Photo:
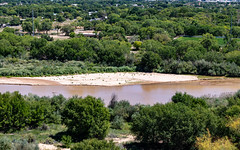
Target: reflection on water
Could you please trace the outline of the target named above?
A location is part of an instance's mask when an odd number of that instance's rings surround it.
[[[128,100],[133,104],[139,103],[144,104],[154,104],[158,102],[163,103],[169,102],[171,98],[177,91],[182,92],[187,92],[187,93],[195,96],[212,95],[218,96],[223,93],[236,92],[240,87],[240,79],[233,79],[235,80],[203,81],[186,82],[172,83],[162,83],[154,84],[138,85],[118,86],[112,87],[90,86],[38,86],[16,85],[0,85],[0,92],[4,92],[8,91],[12,92],[14,91],[18,91],[23,94],[32,93],[41,96],[51,96],[61,94],[66,97],[70,97],[74,95],[84,96],[90,95],[104,99],[105,104],[108,104],[111,98],[112,94],[116,94],[119,100],[123,99]]]

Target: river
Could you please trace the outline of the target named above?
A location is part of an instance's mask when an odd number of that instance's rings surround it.
[[[187,92],[187,93],[197,97],[206,95],[211,96],[218,96],[222,94],[230,93],[235,92],[240,89],[240,79],[230,79],[228,80],[209,80],[182,82],[164,83],[137,85],[113,86],[114,87],[94,86],[65,86],[61,85],[55,86],[39,86],[17,85],[0,85],[0,92],[4,92],[8,91],[12,92],[15,91],[19,91],[20,93],[25,95],[29,93],[35,94],[41,96],[51,96],[61,94],[66,97],[70,97],[74,95],[85,96],[89,95],[102,98],[107,106],[113,94],[116,94],[119,100],[129,100],[131,104],[138,104],[136,103],[145,104],[149,104],[151,105],[157,103],[166,103],[170,101],[172,96],[177,92]]]

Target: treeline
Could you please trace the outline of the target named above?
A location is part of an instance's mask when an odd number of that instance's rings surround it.
[[[240,76],[240,53],[238,50],[240,46],[236,39],[229,39],[225,36],[226,45],[221,47],[214,36],[210,34],[204,34],[202,38],[198,41],[187,41],[179,39],[173,40],[167,38],[163,35],[159,35],[158,39],[154,40],[135,41],[133,45],[137,50],[135,54],[130,52],[131,50],[131,44],[128,42],[116,40],[100,40],[92,38],[88,38],[80,36],[65,40],[49,41],[45,40],[48,36],[40,38],[34,38],[30,36],[18,36],[5,31],[0,33],[0,54],[4,59],[1,60],[0,71],[0,76],[27,76],[50,75],[52,74],[57,75],[95,72],[142,71],[151,72],[153,71],[158,72],[182,74],[195,74],[217,76],[227,76],[236,77]],[[62,62],[69,62],[65,64]]]
[[[229,33],[230,29],[231,15],[232,17],[232,25],[231,34],[236,38],[240,36],[240,31],[237,11],[239,7],[237,5],[229,6],[222,4],[217,4],[212,5],[208,3],[207,4],[201,3],[199,6],[198,3],[192,3],[192,6],[184,6],[184,3],[180,2],[173,3],[161,2],[153,2],[149,3],[145,2],[135,2],[123,1],[119,2],[105,1],[66,2],[49,2],[45,1],[36,5],[31,5],[27,3],[22,5],[14,4],[16,5],[8,5],[0,8],[0,20],[0,25],[4,24],[17,25],[22,25],[24,31],[31,32],[32,30],[32,23],[31,19],[32,15],[31,10],[34,9],[35,27],[38,31],[49,31],[51,28],[58,29],[57,26],[52,27],[52,21],[62,22],[68,19],[72,20],[77,19],[70,25],[73,27],[83,26],[85,30],[93,29],[100,32],[99,38],[106,38],[122,40],[126,40],[126,36],[136,36],[137,34],[139,40],[153,39],[156,34],[166,34],[172,38],[179,35],[200,35],[210,33],[216,36],[223,36],[228,33]],[[22,22],[20,19],[27,19]]]
[[[239,90],[237,93],[223,97],[215,98],[210,98],[206,97],[196,98],[185,93],[176,93],[172,98],[172,102],[165,104],[156,104],[152,106],[136,104],[138,105],[131,105],[127,100],[117,101],[115,96],[106,108],[102,100],[89,96],[84,98],[75,96],[66,100],[62,95],[55,96],[51,98],[47,97],[40,97],[33,95],[27,96],[23,96],[17,92],[11,93],[0,93],[0,131],[6,133],[29,129],[38,127],[47,128],[47,124],[51,123],[58,124],[63,124],[67,126],[67,131],[59,134],[57,140],[62,139],[62,143],[67,147],[74,149],[83,149],[87,147],[95,149],[122,149],[113,143],[104,140],[110,127],[113,129],[122,129],[125,122],[131,126],[131,131],[141,143],[129,143],[122,146],[128,149],[140,148],[145,149],[153,148],[164,149],[209,149],[213,146],[223,149],[236,149],[240,147],[240,125],[239,121],[240,109],[240,94]],[[7,145],[13,146],[14,142],[13,143],[5,138],[1,138],[0,143]],[[6,146],[5,150],[10,149]]]
[[[87,61],[104,65],[115,66],[131,65],[133,62],[132,56],[130,53],[130,49],[131,45],[129,43],[122,41],[103,40],[99,40],[91,38],[80,37],[78,38],[74,38],[66,40],[61,40],[49,42],[44,38],[34,38],[30,36],[17,36],[12,33],[4,32],[0,32],[0,42],[1,46],[0,51],[0,55],[4,57],[9,56],[28,59],[35,58],[41,60],[52,60],[67,61],[72,60],[83,61]]]

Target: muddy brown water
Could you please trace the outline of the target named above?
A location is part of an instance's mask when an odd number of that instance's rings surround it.
[[[0,92],[4,92],[8,91],[12,92],[14,91],[18,91],[22,94],[26,95],[29,93],[35,94],[39,96],[51,96],[61,94],[66,97],[70,97],[74,95],[85,96],[89,95],[102,98],[106,104],[108,104],[113,94],[116,94],[119,100],[129,100],[131,104],[138,104],[136,103],[145,104],[149,104],[151,105],[157,103],[166,103],[170,101],[172,96],[177,92],[187,92],[187,93],[197,97],[204,96],[219,96],[222,94],[227,94],[235,92],[240,89],[240,79],[230,79],[228,80],[207,80],[184,82],[160,83],[155,84],[135,85],[115,86],[111,87],[97,86],[65,86],[61,85],[53,86],[39,86],[17,85],[0,85]]]

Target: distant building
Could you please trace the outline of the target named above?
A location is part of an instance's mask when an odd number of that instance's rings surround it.
[[[83,31],[79,29],[77,29],[76,31],[75,29],[75,34],[81,34],[86,37],[98,37],[99,33],[100,32],[96,32],[93,30],[85,30]]]
[[[0,3],[0,6],[8,5],[8,3],[6,2],[2,3]]]
[[[196,1],[205,2],[220,2],[224,3],[233,2],[239,2],[239,0],[198,0]]]
[[[98,12],[99,11],[95,11],[93,12],[88,12],[89,16],[91,16],[93,14]]]

